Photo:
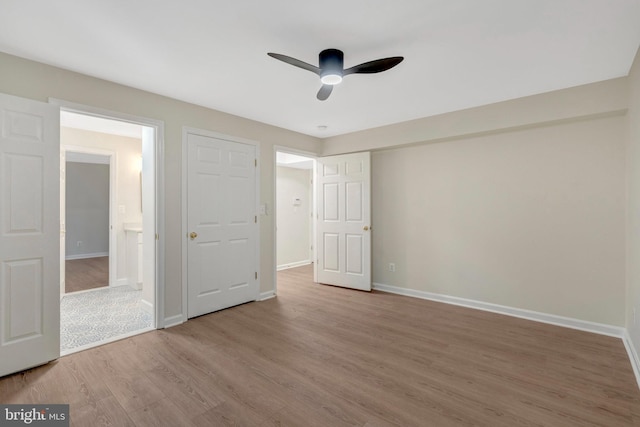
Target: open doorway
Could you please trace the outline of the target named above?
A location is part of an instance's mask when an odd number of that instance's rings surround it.
[[[111,192],[113,191],[110,178],[114,153],[100,154],[88,152],[85,148],[77,147],[83,151],[62,150],[65,161],[63,170],[65,186],[61,190],[61,205],[64,200],[65,226],[64,240],[65,256],[64,286],[61,292],[65,294],[110,286],[110,261],[115,258],[115,250],[110,243]]]
[[[276,289],[282,278],[294,275],[309,282],[313,281],[314,275],[315,246],[314,195],[313,181],[315,165],[315,159],[312,155],[276,147],[275,158],[275,201],[274,205],[276,228]]]
[[[61,243],[61,354],[67,354],[156,328],[156,226],[156,186],[154,170],[155,156],[155,129],[138,124],[62,109],[60,133],[61,145]]]

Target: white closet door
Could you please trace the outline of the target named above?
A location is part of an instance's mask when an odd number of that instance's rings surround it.
[[[254,145],[230,141],[204,135],[188,133],[187,137],[188,169],[187,173],[188,245],[188,317],[193,317],[258,299],[259,295],[259,285],[257,277],[258,231],[256,205],[256,149]]]
[[[0,94],[0,376],[23,370],[46,363],[59,357],[60,345],[60,200],[60,175],[59,108],[45,103]]]

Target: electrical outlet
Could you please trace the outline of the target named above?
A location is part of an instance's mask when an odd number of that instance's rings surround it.
[[[396,270],[396,268],[395,263],[389,263],[389,267],[388,267],[390,272],[395,272]]]

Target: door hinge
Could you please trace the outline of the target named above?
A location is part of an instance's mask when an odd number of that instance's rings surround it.
[[[258,163],[257,160],[257,159],[254,159],[254,164],[256,168]]]
[[[254,216],[254,223],[257,223],[257,216]]]
[[[157,232],[155,235],[155,239],[158,240],[159,240],[159,235]]]
[[[258,278],[258,274],[259,273],[255,272],[255,277],[256,281]]]

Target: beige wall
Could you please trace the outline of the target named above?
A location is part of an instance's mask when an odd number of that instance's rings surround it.
[[[534,128],[378,152],[372,155],[373,277],[375,282],[618,326],[624,325],[624,298],[625,184],[623,132],[624,116],[616,116]],[[394,273],[387,271],[390,261],[397,265]]]
[[[349,152],[384,149],[428,142],[440,142],[459,138],[483,135],[508,130],[525,129],[547,123],[554,123],[613,114],[624,114],[627,107],[627,78],[619,78],[601,82],[497,103],[381,127],[325,139],[323,143],[323,155],[339,154]]]
[[[164,239],[166,251],[165,258],[161,263],[165,272],[165,317],[177,316],[182,313],[181,224],[181,161],[182,127],[187,126],[209,130],[260,142],[261,202],[271,205],[273,198],[273,145],[295,148],[314,153],[319,152],[319,143],[317,139],[290,131],[139,90],[12,56],[0,52],[0,92],[21,97],[47,102],[49,97],[163,121],[165,133],[165,217],[166,229]],[[272,272],[275,264],[273,226],[273,215],[261,217],[260,231],[261,243],[261,292],[274,289]]]
[[[625,156],[624,147],[628,93],[628,78],[611,80],[406,122],[330,138],[324,141],[323,155],[372,149],[373,280],[378,283],[618,326],[625,325]],[[396,263],[396,273],[388,272],[389,262]]]
[[[627,119],[627,149],[628,183],[627,248],[627,301],[626,326],[636,352],[640,354],[640,52],[637,54],[629,75],[629,109]],[[637,313],[634,320],[634,308]]]
[[[311,212],[312,206],[311,175],[313,171],[288,167],[278,166],[276,178],[277,196],[276,204],[277,214],[277,267],[284,267],[293,264],[307,263],[311,261],[310,257],[311,237]],[[299,205],[293,205],[293,198],[301,199]]]

